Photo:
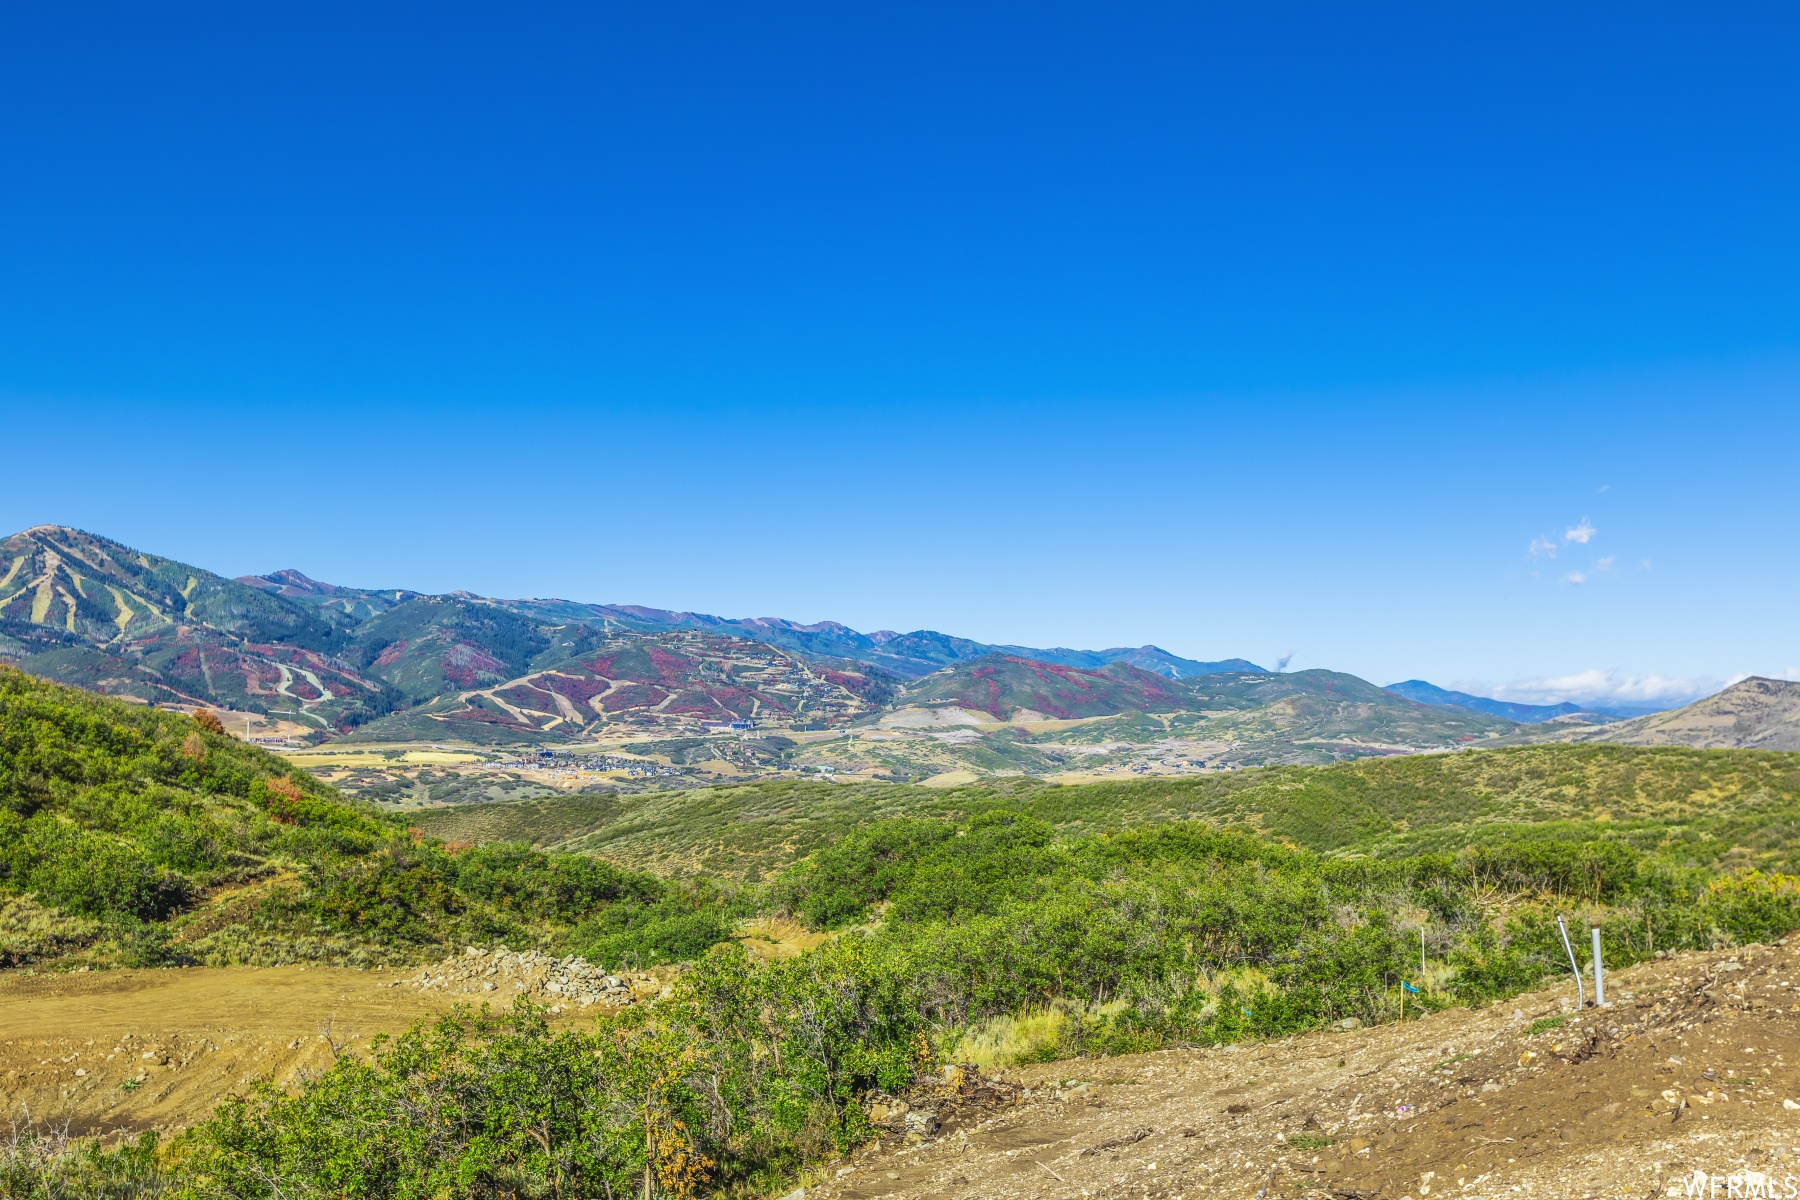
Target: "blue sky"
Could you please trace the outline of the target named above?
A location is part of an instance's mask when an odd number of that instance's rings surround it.
[[[1800,101],[1790,64],[1800,20],[1790,8],[1491,6],[721,6],[182,6],[175,10],[66,4],[0,13],[0,526],[66,522],[229,573],[293,566],[337,582],[618,601],[1086,647],[1154,642],[1183,654],[1346,669],[1383,683],[1414,676],[1525,698],[1655,698],[1703,690],[1743,673],[1800,674],[1795,393],[1800,387]]]

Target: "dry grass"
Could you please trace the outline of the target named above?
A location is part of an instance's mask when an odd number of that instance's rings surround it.
[[[945,1056],[986,1069],[1049,1061],[1062,1056],[1071,1024],[1079,1018],[1068,1005],[1055,1004],[1045,1008],[1030,1010],[1017,1016],[996,1017],[958,1032],[944,1048]]]
[[[49,958],[92,941],[100,925],[96,921],[65,915],[57,910],[41,906],[31,895],[8,900],[0,909],[0,960],[27,961]]]
[[[954,770],[933,775],[922,781],[920,786],[931,788],[948,788],[969,785],[979,782],[981,778],[974,772],[966,770]]]
[[[752,959],[762,963],[795,957],[820,945],[832,938],[834,934],[817,932],[788,917],[763,917],[740,922],[734,936],[744,947]]]

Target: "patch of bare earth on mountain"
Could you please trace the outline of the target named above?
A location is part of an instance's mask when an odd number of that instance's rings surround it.
[[[894,1130],[879,1143],[826,1170],[807,1200],[931,1197],[1263,1197],[1307,1195],[1338,1200],[1688,1195],[1698,1171],[1731,1195],[1787,1195],[1786,1178],[1800,1181],[1800,1078],[1800,945],[1672,957],[1618,973],[1609,980],[1609,1008],[1572,1011],[1573,984],[1479,1010],[1453,1010],[1397,1025],[1216,1050],[1191,1049],[1026,1067],[981,1084],[921,1091],[904,1115],[879,1111]]]

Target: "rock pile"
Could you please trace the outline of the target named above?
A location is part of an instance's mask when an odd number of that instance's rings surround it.
[[[525,996],[555,1012],[599,1004],[620,1008],[665,993],[663,982],[647,972],[610,973],[578,956],[557,957],[536,951],[514,952],[502,947],[490,951],[470,945],[465,952],[423,969],[416,977],[402,982],[414,987],[458,995],[504,999]]]
[[[919,1142],[968,1125],[1002,1109],[1020,1105],[1026,1096],[1022,1089],[997,1074],[985,1077],[974,1063],[945,1066],[941,1079],[929,1076],[919,1079],[900,1097],[877,1092],[866,1098],[866,1109],[871,1124],[878,1129],[905,1135],[909,1142]]]

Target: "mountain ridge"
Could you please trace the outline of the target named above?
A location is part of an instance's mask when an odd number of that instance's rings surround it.
[[[1090,650],[985,643],[932,630],[860,632],[836,620],[803,623],[780,617],[729,618],[686,610],[672,610],[632,604],[594,603],[553,598],[504,599],[457,591],[447,595],[502,607],[525,615],[553,620],[598,619],[640,631],[693,630],[744,637],[814,657],[855,659],[905,678],[917,678],[956,663],[973,661],[996,651],[1065,666],[1094,669],[1119,660],[1173,680],[1214,673],[1267,673],[1265,669],[1240,657],[1208,662],[1185,658],[1153,645]],[[259,575],[239,576],[235,582],[264,589],[299,602],[341,607],[352,603],[369,605],[380,611],[424,594],[403,589],[358,589],[316,581],[294,568]]]

